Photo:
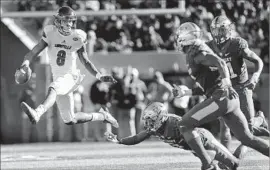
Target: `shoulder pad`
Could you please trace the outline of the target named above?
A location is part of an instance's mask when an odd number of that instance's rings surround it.
[[[45,34],[46,34],[54,30],[55,29],[57,28],[53,25],[48,25],[46,26],[45,26],[43,30]]]
[[[76,33],[80,39],[81,39],[83,43],[86,43],[87,39],[87,35],[86,35],[85,31],[84,31],[80,29],[76,29],[76,31],[75,29]]]
[[[181,120],[183,118],[179,116],[171,113],[168,113],[168,117],[176,118],[177,119]]]
[[[212,51],[208,45],[204,42],[200,40],[199,40],[195,42],[194,45],[193,44],[189,52],[190,54],[188,55],[195,57],[199,52],[212,53]]]
[[[246,40],[240,37],[235,37],[233,38],[232,39],[232,40],[235,46],[239,47],[237,48],[243,49],[248,48],[248,44]]]

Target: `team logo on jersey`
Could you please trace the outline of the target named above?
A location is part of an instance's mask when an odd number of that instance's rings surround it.
[[[76,37],[73,38],[74,41],[78,41],[78,38]]]

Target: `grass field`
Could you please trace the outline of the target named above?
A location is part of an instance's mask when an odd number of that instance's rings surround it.
[[[96,143],[92,142],[78,143],[45,143],[25,144],[3,145],[1,147],[1,170],[22,170],[26,169],[37,170],[118,170],[166,170],[164,169],[173,170],[200,170],[200,161],[190,153],[190,152],[171,147],[168,145],[159,141],[147,141],[135,146],[130,146],[118,145],[106,142]],[[269,170],[269,158],[251,149],[250,149],[245,158],[241,161],[239,170]],[[233,148],[237,147],[238,142],[234,141],[233,144]]]

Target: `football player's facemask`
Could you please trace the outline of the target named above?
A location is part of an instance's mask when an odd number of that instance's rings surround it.
[[[199,27],[194,23],[190,22],[186,22],[186,23],[181,24],[177,30],[176,29],[175,38],[175,44],[178,51],[183,51],[183,47],[186,46],[192,45],[197,39],[201,38],[201,31]]]
[[[144,129],[150,131],[157,131],[167,119],[168,117],[168,113],[167,109],[164,105],[164,104],[158,102],[154,102],[147,106],[143,112],[142,119],[144,122]]]
[[[74,10],[67,6],[64,6],[59,9],[57,13],[54,17],[55,17],[54,25],[58,28],[58,30],[61,34],[66,36],[71,34],[72,30],[76,28],[76,24],[77,18],[75,13]]]
[[[211,33],[213,37],[213,38],[216,42],[218,44],[224,43],[227,39],[229,39],[232,33],[233,27],[233,23],[225,16],[217,16],[219,17],[214,18],[212,22],[211,23],[210,27]]]

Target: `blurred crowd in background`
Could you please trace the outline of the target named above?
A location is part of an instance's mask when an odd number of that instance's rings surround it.
[[[174,44],[173,31],[182,23],[188,21],[194,22],[200,26],[204,33],[205,40],[211,39],[209,28],[211,21],[216,15],[227,15],[234,23],[237,34],[248,41],[251,48],[259,48],[259,55],[268,67],[269,63],[269,19],[268,15],[270,2],[266,0],[253,0],[249,1],[241,0],[216,1],[214,0],[209,3],[208,1],[192,0],[187,1],[183,4],[178,0],[91,0],[82,1],[76,0],[58,0],[54,1],[46,0],[22,0],[17,2],[17,11],[36,11],[57,10],[59,6],[68,5],[77,11],[84,10],[98,11],[99,10],[134,9],[161,8],[177,8],[182,5],[184,5],[184,12],[177,15],[173,15],[169,14],[160,16],[151,15],[147,16],[128,16],[124,15],[120,16],[106,16],[102,17],[84,16],[78,17],[77,27],[84,30],[88,33],[88,37],[96,40],[94,51],[107,52],[116,51],[118,52],[129,53],[133,51],[144,51],[153,50],[158,51],[175,50]],[[44,25],[51,23],[53,18],[50,17],[45,19],[35,19],[36,28],[41,32]]]

